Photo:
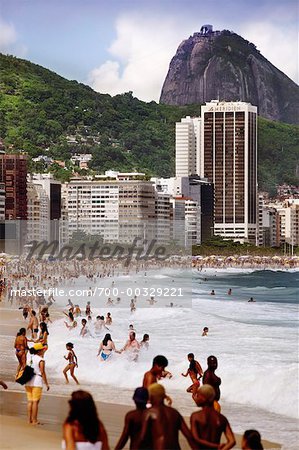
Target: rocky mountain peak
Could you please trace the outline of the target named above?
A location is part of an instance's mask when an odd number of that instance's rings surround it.
[[[199,32],[195,33],[180,44],[175,55],[170,62],[169,70],[163,85],[160,99],[161,103],[173,105],[201,104],[216,98],[227,101],[235,101],[239,100],[249,102],[258,107],[259,114],[268,119],[291,123],[299,123],[298,111],[299,103],[299,87],[289,78],[266,59],[257,49],[255,45],[230,30],[214,31],[211,25],[204,25]]]

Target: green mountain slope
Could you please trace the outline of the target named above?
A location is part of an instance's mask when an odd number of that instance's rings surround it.
[[[44,154],[67,161],[73,152],[93,153],[91,167],[100,172],[108,169],[123,170],[140,170],[152,175],[169,176],[174,175],[174,160],[175,122],[185,115],[200,115],[200,105],[191,105],[183,107],[163,105],[154,102],[146,103],[134,98],[130,92],[113,97],[96,93],[90,88],[75,81],[69,81],[42,67],[11,56],[0,55],[0,137],[7,147],[26,150],[32,158]],[[295,175],[299,149],[298,127],[259,119],[259,181],[262,189],[273,189],[276,183],[289,182],[299,182]]]

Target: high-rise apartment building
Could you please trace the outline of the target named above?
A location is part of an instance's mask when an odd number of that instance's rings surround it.
[[[5,220],[27,220],[27,155],[21,154],[8,154],[0,153],[0,182],[5,184]]]
[[[156,218],[156,197],[153,183],[143,180],[131,180],[72,180],[63,186],[63,199],[67,213],[69,236],[71,237],[74,232],[81,230],[94,235],[101,235],[105,242],[114,242],[129,243],[133,241],[134,237],[138,237],[147,239],[155,237],[154,222]]]
[[[191,175],[199,174],[200,164],[200,147],[201,141],[200,137],[201,129],[201,121],[200,117],[192,118],[189,116],[181,119],[181,122],[176,122],[176,144],[175,142],[176,150],[176,177],[185,177]]]
[[[49,240],[47,241],[57,240],[59,236],[59,221],[61,217],[61,185],[60,181],[54,179],[53,175],[47,173],[45,174],[35,174],[29,177],[27,185],[28,205],[28,228],[27,226],[28,241],[35,240]]]
[[[223,237],[238,240],[242,242],[249,241],[256,244],[257,222],[257,108],[248,103],[242,102],[222,102],[214,100],[201,107],[201,157],[199,175],[208,179],[214,185],[215,207],[215,216],[214,233]]]

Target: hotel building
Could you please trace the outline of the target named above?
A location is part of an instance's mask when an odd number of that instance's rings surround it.
[[[199,175],[208,179],[214,185],[215,207],[215,213],[214,234],[239,241],[256,243],[257,223],[257,108],[248,103],[242,102],[222,102],[214,100],[201,107],[201,147],[200,170]]]

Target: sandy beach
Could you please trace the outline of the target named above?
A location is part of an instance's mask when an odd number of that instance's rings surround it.
[[[59,396],[48,394],[44,394],[40,404],[40,413],[39,415],[42,425],[38,427],[33,427],[26,423],[26,398],[25,393],[21,393],[7,390],[9,391],[1,391],[0,396],[1,418],[0,445],[2,449],[40,449],[41,445],[48,450],[56,449],[60,448],[61,442],[61,426],[67,414],[68,408],[68,397]],[[109,403],[96,402],[99,414],[108,432],[110,447],[114,447],[120,435],[123,425],[123,419],[125,414],[133,407]],[[281,449],[280,445],[263,440],[265,449]],[[182,436],[180,439],[182,450],[188,449],[185,439]],[[237,442],[236,449],[240,448],[241,437],[236,435]],[[189,417],[185,420],[189,423]],[[47,442],[47,445],[41,444]]]
[[[4,449],[38,449],[42,446],[48,450],[61,448],[61,428],[68,411],[68,405],[69,393],[77,388],[74,386],[66,386],[66,395],[59,395],[44,392],[40,405],[39,419],[44,424],[38,427],[33,427],[26,423],[26,400],[25,389],[14,382],[14,375],[16,364],[12,347],[15,333],[18,328],[23,325],[19,311],[7,308],[2,304],[0,308],[1,342],[1,353],[4,357],[1,364],[0,376],[8,383],[8,391],[0,390],[1,427],[0,432],[0,446]],[[114,447],[121,433],[126,412],[133,408],[133,402],[128,406],[112,403],[96,402],[100,416],[108,432],[110,447]],[[279,444],[263,441],[266,449],[277,449],[282,448]],[[183,450],[188,448],[185,439],[181,436],[180,440]],[[237,444],[236,448],[240,448],[241,436],[236,434]],[[53,318],[60,315],[53,312]],[[189,417],[185,417],[187,423],[189,423]],[[118,394],[115,389],[115,400]],[[88,390],[88,386],[81,387]],[[90,390],[95,390],[94,385]],[[174,405],[179,409],[179,405]]]

